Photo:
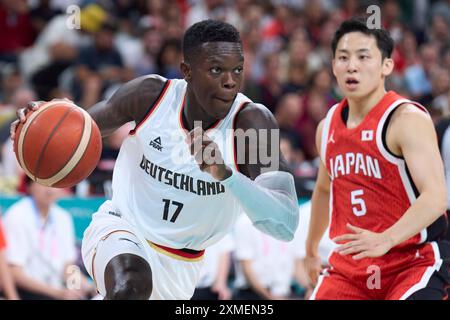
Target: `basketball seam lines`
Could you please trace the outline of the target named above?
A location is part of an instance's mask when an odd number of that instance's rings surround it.
[[[23,151],[22,149],[25,142],[25,138],[28,132],[28,129],[38,115],[46,110],[50,109],[50,107],[53,107],[58,102],[51,102],[32,113],[27,121],[23,126],[19,135],[18,148],[18,153],[19,161],[22,167],[29,177],[32,178],[34,175],[34,181],[36,181],[36,177],[35,175],[31,173],[25,162]]]
[[[69,158],[68,156],[68,161],[65,163],[59,168],[54,172],[56,173],[51,176],[46,178],[40,178],[46,180],[51,179],[62,171],[70,160],[72,159],[77,152],[79,148],[75,148],[70,156]],[[81,135],[78,143],[81,143],[84,133],[84,129]],[[89,138],[89,141],[87,145],[88,147],[92,136],[92,133]],[[79,163],[76,163],[76,164],[72,169],[73,171],[78,164]],[[59,180],[53,183],[56,183],[63,179],[64,177]],[[84,119],[85,121],[87,120],[85,119]],[[84,125],[83,126],[84,128]]]
[[[35,172],[35,180],[39,174],[39,170],[41,165],[42,160],[49,143],[57,129],[61,126],[62,123],[67,117],[74,109],[74,107],[71,107],[71,108],[67,110],[63,116],[60,119],[50,133],[46,142],[41,150],[39,158],[37,162],[36,168],[34,172]]]
[[[27,171],[35,178],[32,180],[36,180],[36,175],[32,174],[30,170],[25,162],[25,160],[23,160],[23,164],[24,170],[26,167],[26,171]],[[21,144],[25,143],[26,140],[29,133],[27,127],[27,129],[23,134],[21,130],[21,135],[23,136],[23,140],[22,138],[23,143]],[[49,106],[41,110],[43,112],[52,108],[55,105],[49,105]],[[21,154],[22,152],[22,158],[23,156],[23,152],[19,146],[18,144],[18,153]],[[28,121],[30,121],[30,125],[35,121],[36,117],[33,117],[35,118],[31,120],[29,118]],[[38,162],[39,164],[39,160],[38,158]],[[23,127],[22,130],[24,129]]]
[[[80,140],[75,152],[73,155],[61,170],[51,177],[46,179],[39,179],[35,180],[43,184],[51,186],[55,184],[63,179],[70,174],[86,151],[88,147],[88,143],[91,139],[92,129],[93,125],[92,124],[90,115],[83,109],[79,108],[79,110],[82,114],[84,118],[84,122],[83,133]]]

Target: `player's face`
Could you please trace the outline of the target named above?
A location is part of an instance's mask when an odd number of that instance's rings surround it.
[[[206,114],[214,118],[219,119],[223,118],[227,115],[240,88],[243,78],[243,72],[244,58],[241,44],[230,42],[212,42],[202,44],[199,56],[190,64],[190,73],[187,80],[198,103]]]
[[[393,67],[393,63],[392,59],[386,58],[382,61],[382,54],[377,45],[375,37],[358,32],[351,32],[343,36],[338,42],[333,63],[333,72],[341,89],[346,97],[351,98],[365,97],[381,87],[384,89],[384,80],[392,71]]]

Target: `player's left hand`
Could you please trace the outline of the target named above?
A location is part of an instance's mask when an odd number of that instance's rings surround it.
[[[196,127],[187,135],[186,140],[189,146],[190,152],[194,157],[201,170],[207,172],[217,180],[221,181],[227,178],[231,175],[231,169],[224,164],[224,161],[220,151],[216,143],[206,134],[202,128]]]
[[[355,260],[372,257],[380,257],[389,251],[393,246],[392,241],[389,236],[383,233],[378,233],[367,230],[348,224],[347,223],[347,228],[354,233],[350,233],[341,235],[333,239],[334,242],[346,242],[334,250],[342,255],[351,254]]]

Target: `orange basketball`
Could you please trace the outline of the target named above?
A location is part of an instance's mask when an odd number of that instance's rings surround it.
[[[101,134],[96,124],[87,112],[71,102],[64,100],[54,100],[42,104],[39,109],[28,113],[26,123],[21,123],[17,126],[14,148],[17,160],[28,176],[33,180],[43,185],[61,188],[70,187],[75,185],[90,175],[95,168],[100,158],[102,147]]]

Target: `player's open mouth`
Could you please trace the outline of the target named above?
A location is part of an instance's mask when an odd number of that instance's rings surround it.
[[[359,83],[359,81],[355,78],[347,78],[345,84],[346,82],[346,87],[349,89],[355,89]]]

